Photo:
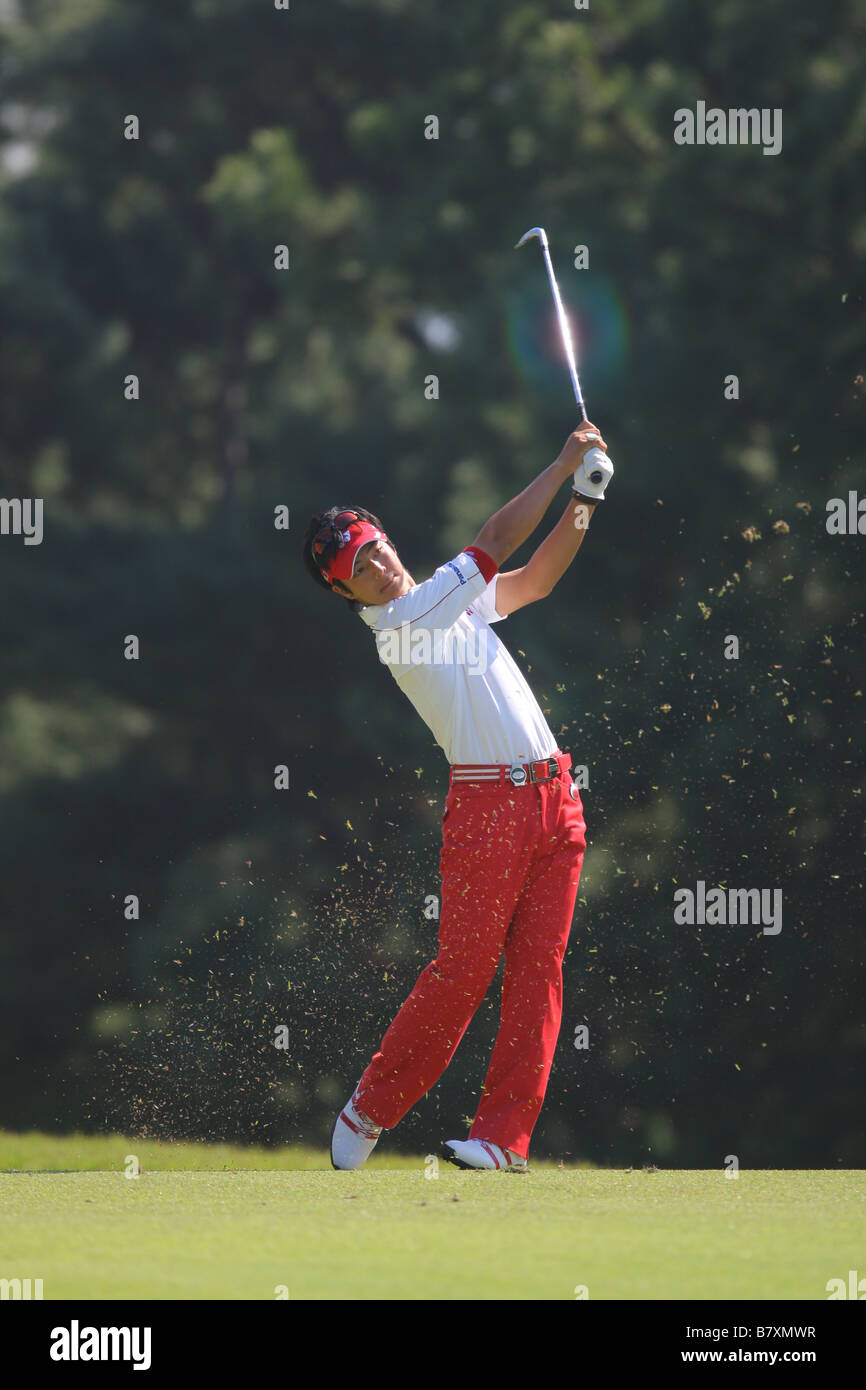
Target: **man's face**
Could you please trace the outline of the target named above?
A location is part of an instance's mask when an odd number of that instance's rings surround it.
[[[368,542],[358,553],[352,580],[339,588],[336,582],[334,588],[340,593],[366,605],[377,606],[385,604],[407,592],[411,586],[411,578],[388,540]]]

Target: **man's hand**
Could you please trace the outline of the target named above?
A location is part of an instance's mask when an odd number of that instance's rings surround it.
[[[586,421],[568,437],[557,461],[561,464],[564,474],[577,469],[581,463],[585,454],[593,447],[599,447],[606,453],[608,448],[599,431],[591,422]]]
[[[604,499],[604,490],[613,475],[613,466],[604,456],[607,452],[608,446],[594,425],[587,420],[569,437],[560,456],[565,468],[574,463],[574,490],[588,501],[597,502]],[[601,454],[591,452],[600,449]]]

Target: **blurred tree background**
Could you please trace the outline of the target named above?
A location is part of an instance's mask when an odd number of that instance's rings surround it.
[[[866,10],[860,0],[652,0],[416,6],[408,0],[344,0],[279,9],[269,0],[3,0],[0,4],[0,496],[44,499],[43,544],[2,534],[0,1124],[324,1145],[336,1114],[436,944],[439,826],[447,783],[446,759],[382,665],[361,620],[310,583],[299,558],[307,518],[327,505],[361,503],[381,515],[417,581],[471,541],[484,520],[553,459],[576,420],[538,247],[512,250],[527,227],[544,224],[578,335],[591,417],[604,429],[618,471],[583,550],[550,599],[511,617],[499,633],[522,665],[563,747],[589,768],[587,857],[568,955],[563,1029],[534,1153],[621,1163],[859,1166],[866,1162],[862,808],[864,536],[827,534],[827,500],[863,488]],[[474,1112],[498,1017],[497,980],[446,1075],[390,1138],[392,1148],[423,1153]],[[675,925],[673,893],[695,883],[784,890],[783,928]],[[697,104],[782,110],[784,148],[678,146],[674,110]],[[558,516],[566,494],[510,565],[522,564]],[[724,659],[726,635],[740,637],[740,660]],[[274,788],[275,766],[289,768],[289,790]]]

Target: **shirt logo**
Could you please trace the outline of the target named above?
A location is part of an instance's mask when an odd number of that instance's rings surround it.
[[[457,566],[453,561],[451,562],[447,562],[447,567],[451,568],[458,578],[462,586],[467,581]]]

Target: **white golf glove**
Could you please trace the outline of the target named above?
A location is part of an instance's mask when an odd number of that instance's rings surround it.
[[[613,465],[605,452],[599,448],[592,448],[586,452],[579,466],[574,472],[574,491],[590,500],[598,501],[604,499],[604,491],[614,472]]]

